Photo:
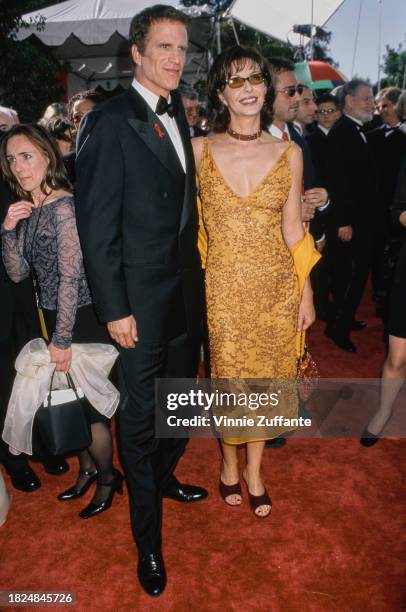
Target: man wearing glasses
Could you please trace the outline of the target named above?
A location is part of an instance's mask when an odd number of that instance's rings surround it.
[[[370,267],[371,253],[379,224],[376,197],[376,171],[371,149],[364,133],[363,126],[372,120],[374,109],[374,99],[370,85],[362,80],[354,79],[343,86],[339,93],[339,103],[344,115],[332,127],[327,138],[327,179],[332,201],[329,222],[328,238],[333,295],[333,316],[325,332],[338,347],[349,352],[356,352],[356,347],[349,337],[350,331],[357,331],[365,327],[365,323],[355,320],[356,311],[362,298]]]
[[[296,118],[305,87],[297,81],[294,71],[294,64],[289,60],[280,57],[268,59],[275,91],[274,110],[274,120],[269,130],[272,135],[286,141],[294,140],[302,149],[304,165],[304,192],[302,200],[302,219],[307,222],[314,218],[316,209],[326,206],[328,199],[328,193],[323,187],[315,187],[314,170],[310,152],[305,141],[293,126],[293,122]],[[321,236],[315,235],[316,239]]]

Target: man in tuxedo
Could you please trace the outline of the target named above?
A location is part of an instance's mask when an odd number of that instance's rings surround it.
[[[190,135],[191,138],[201,136],[205,136],[207,133],[198,126],[199,118],[199,104],[197,91],[193,87],[183,84],[179,87],[179,91],[189,127]]]
[[[294,126],[301,136],[305,137],[312,131],[311,126],[315,123],[317,107],[313,91],[304,85],[298,108],[294,122]]]
[[[304,222],[312,221],[315,215],[316,219],[313,224],[312,233],[316,240],[322,238],[322,232],[315,210],[324,210],[328,203],[328,193],[324,187],[316,187],[313,163],[311,157],[310,151],[305,140],[295,128],[293,123],[297,116],[299,106],[305,87],[297,81],[294,71],[294,64],[285,58],[275,57],[268,59],[269,66],[275,91],[274,108],[274,119],[269,131],[274,136],[280,139],[288,141],[293,140],[301,147],[303,155],[304,191],[302,199],[302,218]]]
[[[326,147],[327,135],[334,124],[341,114],[338,108],[338,101],[336,97],[330,94],[323,94],[317,99],[316,108],[316,112],[317,124],[316,129],[305,137],[311,153],[316,176],[316,180],[317,184],[325,184],[326,179],[325,174],[325,167],[328,163],[326,156]]]
[[[315,104],[315,114],[317,118],[317,124],[315,129],[306,135],[306,141],[310,150],[315,174],[315,184],[320,185],[327,185],[325,168],[328,163],[326,156],[326,147],[327,135],[332,126],[339,116],[338,106],[338,102],[336,98],[330,94],[324,94],[318,98]],[[330,276],[328,266],[328,244],[326,241],[322,249],[323,257],[318,263],[312,271],[311,276],[312,286],[314,293],[314,301],[316,310],[317,318],[327,322],[330,317],[330,312],[331,308],[329,300],[330,282]],[[307,114],[303,111],[302,116],[302,122],[311,121],[313,116],[311,112],[314,108],[310,107]],[[326,215],[319,221],[323,221],[323,232],[326,236]]]
[[[168,377],[187,378],[196,376],[200,350],[203,295],[201,264],[197,246],[198,219],[195,186],[195,169],[187,122],[177,89],[186,60],[188,18],[181,12],[169,6],[157,5],[146,9],[133,18],[130,29],[131,53],[136,76],[127,91],[89,112],[81,126],[78,140],[76,170],[76,200],[78,225],[87,273],[99,319],[105,322],[112,337],[118,344],[126,394],[119,416],[121,450],[129,489],[132,530],[139,551],[138,578],[148,595],[158,595],[165,589],[166,575],[161,549],[162,496],[186,502],[198,501],[208,495],[203,488],[180,484],[172,473],[185,448],[186,439],[159,439],[154,437],[155,417],[155,379]],[[177,539],[178,546],[182,547],[181,533]]]
[[[339,103],[344,115],[332,126],[327,138],[327,179],[332,201],[328,222],[328,238],[333,295],[333,317],[326,329],[326,335],[332,339],[339,348],[354,353],[356,348],[349,336],[351,330],[356,330],[365,325],[355,320],[355,314],[362,297],[370,267],[371,251],[377,230],[376,183],[376,171],[371,150],[363,130],[363,125],[372,120],[374,109],[374,99],[370,85],[362,80],[354,79],[343,86],[339,94]]]

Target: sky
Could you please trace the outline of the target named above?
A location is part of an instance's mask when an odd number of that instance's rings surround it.
[[[362,1],[362,8],[358,42],[354,65],[354,73],[361,77],[369,78],[373,84],[377,81],[378,73],[379,8],[379,0],[346,0],[325,26],[325,29],[332,32],[332,37],[330,47],[331,55],[339,64],[339,68],[349,79],[351,76],[358,15],[360,3]],[[396,49],[399,43],[405,42],[406,34],[406,0],[382,0],[382,20],[381,51],[384,55],[386,43]]]

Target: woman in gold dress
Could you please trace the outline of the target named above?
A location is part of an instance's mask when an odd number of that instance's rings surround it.
[[[208,83],[209,105],[213,119],[214,133],[208,137],[192,139],[198,174],[203,229],[207,237],[207,249],[201,256],[206,262],[206,287],[211,377],[217,379],[288,379],[292,381],[296,378],[296,358],[295,343],[297,331],[308,329],[315,317],[310,283],[307,277],[300,299],[299,283],[290,249],[304,238],[304,232],[301,220],[302,152],[296,144],[276,139],[267,132],[272,119],[273,90],[266,62],[256,51],[236,46],[218,55],[211,69]],[[220,493],[228,505],[241,505],[242,499],[238,467],[237,444],[247,442],[247,461],[243,476],[247,487],[251,509],[259,517],[269,516],[271,509],[271,501],[261,478],[261,463],[265,440],[280,435],[280,428],[262,439],[255,437],[222,439],[223,458],[220,476]],[[297,416],[297,402],[294,394],[289,416]]]

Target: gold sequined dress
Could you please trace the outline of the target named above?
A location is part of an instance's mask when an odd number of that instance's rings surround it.
[[[225,181],[212,156],[209,140],[205,137],[199,173],[199,184],[203,223],[207,236],[206,291],[211,370],[211,378],[252,379],[296,379],[296,359],[295,342],[297,327],[299,300],[298,282],[292,257],[282,235],[282,209],[287,200],[291,185],[290,155],[291,143],[267,175],[250,196],[242,197],[235,193]],[[291,392],[280,413],[292,418],[297,417],[297,395]],[[269,439],[294,428],[284,426],[260,431],[254,439]],[[240,436],[239,443],[253,438],[249,436],[244,440]]]

